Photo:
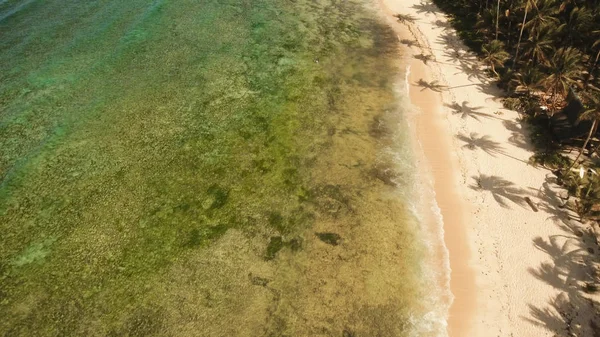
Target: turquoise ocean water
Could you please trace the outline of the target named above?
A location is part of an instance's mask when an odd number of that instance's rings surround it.
[[[418,236],[418,222],[409,210],[411,171],[395,86],[399,73],[396,37],[366,0],[97,0],[0,0],[0,318],[1,336],[434,336],[418,333],[421,320],[432,310],[421,300],[428,292],[420,261],[425,251]]]

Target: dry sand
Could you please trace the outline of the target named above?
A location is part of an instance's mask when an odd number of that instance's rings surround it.
[[[403,56],[410,65],[410,99],[420,112],[412,121],[422,158],[421,164],[431,172],[437,201],[444,220],[445,242],[449,252],[451,272],[450,288],[455,297],[448,319],[449,336],[486,336],[595,336],[590,321],[594,306],[581,292],[582,284],[592,274],[593,258],[588,249],[598,249],[593,236],[586,234],[586,227],[573,220],[558,206],[561,202],[552,173],[545,169],[528,165],[528,160],[533,153],[517,112],[503,108],[500,98],[502,94],[487,77],[485,68],[461,42],[441,11],[430,2],[415,0],[380,0],[381,7],[404,45]],[[394,14],[410,15],[414,20],[398,22]],[[540,211],[534,212],[525,200],[527,196]]]

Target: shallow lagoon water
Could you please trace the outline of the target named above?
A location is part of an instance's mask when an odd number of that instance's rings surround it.
[[[410,155],[401,131],[401,113],[394,87],[398,74],[396,37],[366,1],[285,1],[266,0],[236,1],[149,0],[114,1],[7,0],[0,2],[0,231],[0,333],[9,336],[263,336],[400,336],[413,334],[420,318],[429,311],[419,299],[428,292],[420,261],[425,251],[419,238],[419,224],[408,208],[411,191]]]

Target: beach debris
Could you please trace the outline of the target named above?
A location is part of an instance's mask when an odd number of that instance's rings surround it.
[[[330,245],[336,246],[340,244],[342,240],[341,236],[339,234],[330,232],[319,232],[314,234],[322,241]]]
[[[538,212],[538,208],[537,207],[532,201],[529,197],[524,197],[524,199],[527,203],[532,209],[534,212]]]

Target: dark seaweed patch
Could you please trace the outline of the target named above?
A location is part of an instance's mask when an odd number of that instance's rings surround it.
[[[326,184],[313,189],[311,193],[314,197],[312,200],[317,207],[324,212],[334,217],[336,217],[347,212],[352,212],[351,198],[349,195],[348,190],[344,186],[338,185]]]
[[[267,261],[274,259],[279,251],[284,248],[289,248],[292,252],[296,252],[302,249],[303,239],[300,237],[295,237],[291,239],[286,241],[283,237],[279,236],[275,236],[270,238],[269,244],[267,246],[265,257]]]
[[[155,336],[164,335],[161,333],[163,326],[163,314],[160,308],[143,307],[138,309],[128,318],[123,326],[119,329],[110,333],[109,336],[123,336],[138,337]]]
[[[207,192],[212,198],[212,202],[209,207],[211,209],[217,209],[221,208],[227,203],[229,195],[229,191],[221,187],[216,184],[211,185],[207,191]]]
[[[302,247],[303,240],[299,237],[295,238],[294,238],[289,241],[288,244],[291,250],[295,252],[300,250]]]
[[[271,237],[268,245],[265,257],[266,260],[270,260],[274,259],[276,255],[284,246],[283,238],[280,236],[273,236],[275,237]]]
[[[336,246],[340,244],[342,239],[340,235],[336,233],[328,232],[322,232],[320,233],[315,233],[316,236],[322,241],[330,245]]]
[[[202,241],[202,236],[200,230],[195,228],[190,231],[188,240],[187,241],[185,245],[185,246],[190,247],[196,247],[200,245]]]
[[[249,276],[251,284],[254,285],[259,286],[266,287],[270,281],[271,280],[262,277],[256,276],[251,273],[247,276]]]
[[[185,247],[192,248],[198,247],[211,242],[219,238],[226,233],[228,229],[233,226],[226,224],[219,224],[219,225],[202,228],[201,229],[195,228],[190,231],[188,235],[188,238],[184,245]]]
[[[300,180],[299,177],[298,170],[295,168],[285,168],[282,173],[284,181],[284,183],[289,189],[297,187],[298,184]]]
[[[355,337],[356,335],[351,330],[345,329],[344,329],[342,333],[342,337]]]
[[[394,187],[398,186],[397,185],[397,179],[400,175],[395,169],[390,166],[392,165],[384,164],[377,164],[369,171],[369,175],[374,178],[382,182],[386,185]]]
[[[389,135],[390,131],[385,120],[384,119],[381,115],[376,115],[373,119],[369,126],[369,135],[373,137],[373,138],[380,139],[385,137]]]
[[[285,220],[281,213],[279,212],[270,212],[268,216],[268,222],[270,226],[276,229],[280,232],[285,232]]]

